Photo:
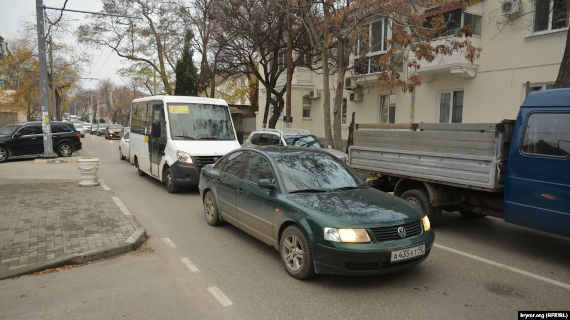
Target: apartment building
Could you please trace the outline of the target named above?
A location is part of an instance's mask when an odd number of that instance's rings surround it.
[[[473,64],[466,60],[463,52],[456,52],[450,56],[439,56],[430,63],[423,61],[418,72],[423,81],[413,95],[398,88],[388,91],[380,91],[378,81],[379,67],[375,65],[376,58],[386,52],[390,32],[389,21],[381,17],[369,24],[370,40],[369,49],[357,48],[352,60],[353,67],[346,77],[342,112],[343,138],[347,137],[351,114],[355,111],[356,123],[460,122],[468,123],[493,122],[516,118],[519,106],[525,95],[527,82],[531,83],[529,90],[542,90],[550,87],[556,78],[564,50],[566,35],[568,31],[568,0],[487,0],[483,1],[470,1],[468,7],[442,12],[449,24],[433,42],[444,42],[466,24],[471,24],[474,34],[471,40],[474,45],[482,49],[480,57]],[[322,107],[323,103],[321,76],[307,69],[297,68],[293,78],[293,127],[308,129],[318,136],[324,136],[323,130]],[[257,116],[257,125],[261,127],[262,115],[262,109]],[[333,74],[331,78],[331,102],[335,83]],[[260,87],[260,102],[265,100],[265,91]],[[286,81],[283,74],[282,84]]]

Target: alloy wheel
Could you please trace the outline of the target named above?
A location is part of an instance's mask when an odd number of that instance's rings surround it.
[[[71,146],[69,144],[63,143],[65,144],[60,145],[59,150],[60,155],[64,157],[68,157],[71,156],[72,152]]]
[[[304,261],[304,252],[302,243],[300,239],[294,234],[288,234],[284,240],[284,246],[282,254],[285,262],[287,266],[292,272],[296,272],[300,271],[303,267]]]
[[[8,152],[4,147],[0,147],[0,162],[2,162],[6,160],[7,160],[8,156]]]
[[[207,218],[208,221],[214,221],[216,216],[216,209],[213,200],[211,196],[207,196],[205,200],[205,211]]]

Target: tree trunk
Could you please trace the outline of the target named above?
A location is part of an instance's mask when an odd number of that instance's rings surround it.
[[[264,111],[263,124],[262,123],[263,128],[265,128],[267,127],[267,123],[269,111],[270,104],[271,94],[267,88],[266,86],[266,92],[265,107]]]
[[[292,87],[293,67],[293,60],[292,55],[293,55],[292,33],[291,22],[289,8],[287,8],[287,61],[286,86],[286,106],[285,127],[292,127],[291,104]]]
[[[567,36],[565,50],[557,78],[554,84],[554,88],[570,88],[570,31],[567,31]]]
[[[324,15],[323,36],[321,52],[323,68],[322,82],[323,88],[323,113],[325,137],[329,145],[334,145],[331,129],[330,104],[330,93],[329,70],[329,63],[328,65],[329,57],[329,41],[330,35],[328,27],[329,17],[328,9],[325,5]]]
[[[276,100],[274,105],[275,107],[269,120],[268,127],[273,129],[274,128],[275,128],[277,122],[282,113],[284,106],[284,101],[282,93],[281,95],[276,97]]]
[[[333,112],[334,117],[333,120],[333,130],[334,148],[338,150],[342,150],[342,126],[341,122],[342,118],[343,90],[344,92],[344,79],[346,72],[347,67],[347,63],[345,57],[345,53],[346,39],[340,38],[337,43],[337,74],[335,94]]]

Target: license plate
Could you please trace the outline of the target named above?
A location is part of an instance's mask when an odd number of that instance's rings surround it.
[[[423,244],[418,246],[397,250],[391,252],[391,263],[406,260],[425,255],[425,244]]]

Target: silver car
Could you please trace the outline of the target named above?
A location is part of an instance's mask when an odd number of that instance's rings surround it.
[[[308,130],[302,129],[261,129],[253,132],[249,135],[247,140],[244,144],[245,147],[254,147],[270,145],[293,146],[305,147],[322,149],[343,161],[346,162],[347,158],[347,154],[335,149],[327,148],[313,135]]]

